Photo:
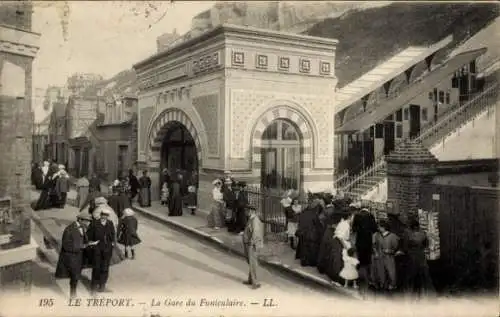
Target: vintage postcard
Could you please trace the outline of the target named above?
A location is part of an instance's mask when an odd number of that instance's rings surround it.
[[[132,317],[223,316],[499,316],[500,76],[500,8],[496,2],[302,1],[0,1],[0,317],[128,316]]]

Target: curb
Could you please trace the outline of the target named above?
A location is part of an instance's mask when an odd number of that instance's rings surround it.
[[[225,243],[218,238],[207,233],[190,227],[170,219],[167,217],[161,217],[143,208],[132,205],[132,209],[146,217],[154,221],[156,221],[172,228],[195,237],[200,238],[231,254],[234,254],[241,257],[245,257],[244,253],[238,249]],[[329,290],[354,299],[362,299],[359,295],[349,292],[339,285],[327,281],[312,274],[299,270],[293,268],[276,260],[268,260],[263,257],[259,257],[259,262],[265,266],[270,267],[281,272],[292,276],[305,282],[314,284],[324,289]]]

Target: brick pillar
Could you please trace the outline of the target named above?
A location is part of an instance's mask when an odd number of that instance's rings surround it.
[[[394,208],[388,212],[401,215],[417,212],[421,185],[431,180],[437,174],[436,166],[438,161],[419,141],[410,141],[403,144],[387,157],[386,156],[387,168],[388,194],[388,202],[393,203]]]

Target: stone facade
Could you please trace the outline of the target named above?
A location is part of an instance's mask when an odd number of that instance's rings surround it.
[[[397,214],[412,213],[416,213],[419,207],[420,191],[422,184],[432,181],[433,177],[437,174],[437,168],[438,160],[418,141],[410,141],[402,144],[392,153],[386,158],[387,166],[388,188],[388,202],[392,203],[395,207],[393,211]]]
[[[30,217],[30,164],[32,160],[32,146],[33,114],[31,105],[32,101],[32,62],[38,50],[39,34],[31,32],[31,24],[32,4],[28,2],[6,2],[0,4],[0,18],[2,22],[0,29],[0,152],[3,158],[0,163],[0,198],[3,208],[10,209],[10,215],[2,211],[2,221],[0,228],[1,243],[0,248],[0,289],[5,290],[29,290],[31,283],[31,261],[35,258],[37,245],[31,238]]]
[[[333,148],[334,122],[332,113],[334,108],[336,79],[334,69],[337,40],[326,39],[229,25],[223,25],[151,57],[135,65],[139,83],[138,158],[139,166],[148,166],[154,186],[152,197],[158,199],[160,148],[170,121],[178,121],[185,125],[192,135],[198,149],[200,199],[210,191],[213,178],[221,175],[226,171],[251,183],[260,183],[260,142],[263,131],[275,119],[285,119],[297,127],[301,136],[302,188],[309,189],[331,187],[333,183]]]

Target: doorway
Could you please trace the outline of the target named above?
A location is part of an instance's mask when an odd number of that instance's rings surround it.
[[[301,181],[301,142],[298,131],[294,124],[284,119],[277,119],[270,124],[263,133],[262,140],[261,159],[262,163],[261,170],[261,184],[264,188],[278,192],[282,192],[291,189],[300,189]]]
[[[181,190],[183,194],[187,194],[187,186],[192,185],[198,187],[198,160],[196,144],[190,132],[184,125],[179,122],[168,122],[170,126],[163,140],[161,148],[161,161],[160,166],[161,172],[165,169],[167,169],[170,176],[181,174],[183,178],[183,182],[181,184]],[[162,172],[160,173],[160,189],[164,181]]]
[[[421,107],[418,105],[410,105],[409,110],[410,117],[409,128],[409,134],[410,138],[414,138],[418,136],[420,134],[421,124],[421,116],[420,118],[421,111]]]
[[[391,121],[385,121],[384,124],[384,155],[387,155],[395,149],[395,122]]]

